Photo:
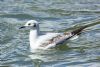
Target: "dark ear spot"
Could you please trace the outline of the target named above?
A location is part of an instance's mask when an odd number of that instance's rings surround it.
[[[36,24],[34,24],[34,27],[36,27]]]

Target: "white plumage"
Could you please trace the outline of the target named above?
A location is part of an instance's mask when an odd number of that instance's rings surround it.
[[[44,35],[40,35],[39,27],[39,23],[37,21],[33,20],[29,20],[25,25],[20,28],[21,29],[22,28],[26,28],[30,29],[29,39],[30,43],[30,48],[31,50],[38,49],[46,49],[54,47],[59,44],[62,43],[67,39],[68,39],[74,35],[70,32],[58,33],[45,33]]]

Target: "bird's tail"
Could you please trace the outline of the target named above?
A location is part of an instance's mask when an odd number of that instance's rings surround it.
[[[75,30],[71,32],[73,35],[79,35],[81,32],[82,31],[86,28],[99,24],[100,24],[100,18],[99,20],[91,21],[94,22],[83,26],[82,26]]]

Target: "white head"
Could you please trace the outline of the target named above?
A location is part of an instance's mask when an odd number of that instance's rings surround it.
[[[39,27],[39,23],[37,21],[33,20],[29,20],[25,25],[19,28],[20,29],[24,28],[33,29],[38,29]]]
[[[38,45],[33,44],[37,42],[36,41],[40,32],[39,31],[39,23],[37,21],[33,20],[28,20],[30,21],[26,22],[26,24],[18,29],[27,28],[31,31],[30,32],[29,36],[30,46],[32,49],[36,47]]]

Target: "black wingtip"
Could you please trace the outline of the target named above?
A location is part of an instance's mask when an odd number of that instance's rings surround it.
[[[73,35],[79,35],[80,34],[82,30],[86,28],[86,26],[82,26],[84,27],[81,27],[71,32]]]

